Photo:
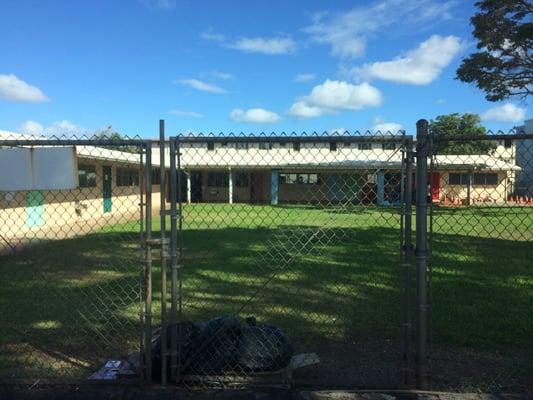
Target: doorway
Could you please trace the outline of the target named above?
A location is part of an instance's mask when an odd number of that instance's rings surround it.
[[[259,172],[251,172],[250,175],[250,199],[251,203],[258,203],[263,202],[264,192],[264,180],[263,173]]]
[[[436,202],[440,201],[440,173],[436,172],[432,172],[434,173],[431,173],[431,201]]]
[[[108,213],[112,211],[112,173],[111,166],[102,166],[103,180],[103,212]]]

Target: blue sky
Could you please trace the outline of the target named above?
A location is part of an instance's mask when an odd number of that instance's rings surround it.
[[[149,137],[156,136],[160,117],[166,119],[168,134],[186,131],[199,132],[259,132],[391,129],[403,128],[412,134],[417,120],[453,112],[473,112],[482,115],[486,126],[492,129],[509,129],[527,117],[527,106],[514,100],[497,103],[487,102],[480,90],[453,79],[460,59],[476,49],[468,19],[476,11],[472,1],[404,0],[353,1],[227,1],[141,0],[49,1],[3,0],[0,5],[0,130],[69,135],[91,132],[112,125],[119,133]]]

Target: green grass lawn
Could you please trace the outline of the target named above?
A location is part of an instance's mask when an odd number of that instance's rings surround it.
[[[278,325],[290,336],[299,351],[316,351],[323,361],[315,379],[332,384],[342,377],[352,384],[395,384],[398,376],[400,317],[399,218],[397,210],[371,207],[319,207],[199,204],[184,206],[182,297],[183,318],[198,321],[225,314],[256,317],[261,322]],[[139,340],[140,280],[141,272],[138,223],[109,226],[82,237],[40,243],[21,253],[0,259],[1,286],[0,291],[0,377],[70,376],[79,377],[103,360],[136,350]],[[480,367],[486,368],[486,359],[493,370],[511,368],[510,387],[527,385],[533,337],[533,208],[508,208],[436,209],[433,226],[432,337],[434,344],[434,372],[448,377],[436,386],[493,387],[483,381],[486,374],[475,375],[465,384],[453,380],[453,354],[459,360],[478,358]],[[157,325],[160,312],[160,264],[154,250],[154,318]],[[159,235],[159,221],[154,222],[154,236]]]

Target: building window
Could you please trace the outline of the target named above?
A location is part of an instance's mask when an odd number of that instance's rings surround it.
[[[361,142],[363,143],[358,143],[358,150],[372,150],[372,143],[368,142]]]
[[[117,168],[116,177],[116,186],[120,187],[137,186],[139,185],[139,175],[138,171],[130,168]]]
[[[507,148],[511,148],[512,146],[512,140],[510,139],[505,139],[504,142],[504,147]]]
[[[284,184],[320,184],[320,175],[315,173],[293,174],[295,173],[283,173],[279,175],[279,183]]]
[[[160,168],[153,168],[152,175],[152,184],[155,185],[159,185],[161,181],[160,176]]]
[[[207,186],[210,187],[228,187],[229,183],[229,173],[227,172],[209,172],[207,176]]]
[[[259,149],[266,150],[272,149],[272,143],[268,142],[259,142]]]
[[[214,150],[214,142],[207,142],[207,149],[210,151]]]
[[[300,151],[300,142],[294,142],[293,145],[293,150],[296,151]]]
[[[351,142],[343,142],[343,147],[346,148],[350,148],[351,146]]]
[[[386,143],[382,143],[382,150],[395,150],[396,148],[396,143],[394,142],[384,142]]]
[[[469,179],[469,174],[465,173],[449,173],[449,184],[452,185],[468,185]]]
[[[330,151],[336,151],[337,149],[337,142],[331,142],[330,141],[329,146]]]
[[[234,178],[236,187],[248,187],[249,185],[249,174],[245,172],[237,172],[239,173],[235,173]]]
[[[78,173],[79,187],[96,187],[96,169],[94,165],[79,164],[78,167]]]
[[[497,173],[475,173],[473,179],[473,184],[477,186],[497,186],[498,180],[498,178]]]

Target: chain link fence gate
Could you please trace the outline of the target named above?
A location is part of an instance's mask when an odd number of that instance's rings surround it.
[[[418,387],[453,390],[516,391],[531,389],[531,268],[533,220],[532,161],[533,136],[517,132],[451,140],[429,137],[428,147],[419,138],[427,134],[427,124],[419,122],[416,153],[412,137],[405,135],[338,134],[334,135],[183,136],[161,141],[0,137],[2,172],[0,183],[1,258],[0,317],[0,380],[5,383],[84,382],[107,360],[145,354],[136,359],[147,382],[178,383],[186,387],[228,386],[271,382],[334,387],[395,387],[414,384],[413,348],[417,352],[416,375]],[[288,337],[301,364],[312,364],[293,373],[265,374],[264,365]],[[416,252],[411,228],[413,216],[417,216]],[[422,159],[427,150],[430,157],[429,174]],[[200,336],[207,325],[211,329],[208,338]],[[429,234],[429,248],[419,246]],[[425,219],[425,204],[429,205],[430,218]],[[416,333],[410,327],[416,313]],[[220,349],[234,349],[230,356]],[[417,211],[410,205],[416,197]]]
[[[406,157],[412,170],[412,138],[405,135],[346,134],[333,135],[227,136],[180,136],[173,138],[164,146],[164,134],[160,137],[159,159],[170,171],[155,173],[161,188],[161,220],[154,222],[154,236],[160,234],[160,258],[154,264],[154,318],[162,318],[154,323],[168,327],[155,333],[153,350],[168,357],[151,357],[154,380],[163,382],[178,382],[185,386],[229,386],[245,384],[286,383],[335,387],[396,387],[410,377],[410,355],[409,290],[401,291],[401,279],[408,284],[411,249],[411,207],[404,207]],[[294,353],[311,366],[290,373],[277,355],[289,337]],[[403,314],[404,341],[399,340]],[[409,215],[409,222],[404,223],[404,214]],[[269,363],[268,373],[261,367]]]
[[[533,344],[533,242],[533,136],[518,129],[507,133],[491,133],[477,137],[468,136],[451,138],[432,137],[429,190],[432,207],[430,220],[431,258],[428,281],[431,300],[431,359],[433,374],[433,388],[439,390],[490,392],[530,392],[533,387],[533,369],[531,365]]]
[[[48,383],[83,382],[107,360],[139,354],[142,334],[141,311],[144,295],[142,252],[139,244],[142,238],[144,211],[140,205],[144,203],[146,142],[139,139],[78,138],[74,139],[1,135],[0,140],[0,160],[2,173],[0,180],[0,270],[3,276],[0,291],[0,378],[2,382],[34,385]]]

